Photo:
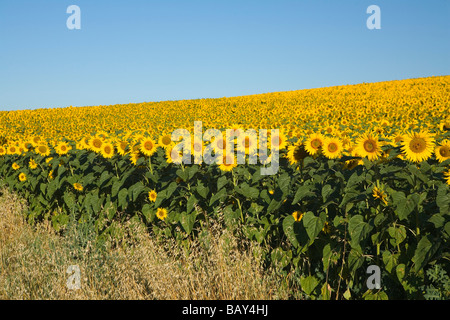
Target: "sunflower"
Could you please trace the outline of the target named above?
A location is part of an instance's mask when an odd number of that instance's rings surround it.
[[[404,138],[404,135],[400,133],[398,133],[392,136],[391,141],[397,145],[399,145],[403,142]]]
[[[15,161],[12,165],[12,167],[15,171],[16,170],[20,169],[20,167]]]
[[[288,143],[286,134],[281,130],[280,131],[279,129],[278,134],[272,134],[272,132],[269,139],[269,143],[271,150],[272,148],[280,150],[284,149],[287,145],[287,143]]]
[[[237,150],[246,154],[254,154],[257,150],[257,138],[254,136],[243,136],[237,139]]]
[[[222,159],[222,163],[220,164],[219,165],[219,169],[226,172],[229,171],[230,171],[237,166],[237,162],[234,156],[230,154],[231,155],[226,156],[224,155]]]
[[[402,144],[402,151],[405,153],[406,159],[412,162],[421,162],[426,160],[431,157],[434,149],[434,139],[428,132],[424,131],[420,131],[419,133],[412,132],[405,135],[404,140]]]
[[[81,150],[85,149],[89,149],[89,137],[82,137],[76,144],[76,149]]]
[[[439,127],[441,131],[450,131],[450,120],[445,120],[440,123]]]
[[[450,159],[450,140],[445,140],[443,141],[442,141],[440,146],[439,146],[435,149],[435,153],[436,157],[439,161],[440,162],[447,161],[445,160]]]
[[[158,208],[156,212],[156,216],[161,220],[163,220],[167,218],[168,214],[167,209],[163,208]]]
[[[305,147],[301,141],[300,141],[295,144],[291,146],[288,147],[288,151],[287,156],[291,165],[300,163],[302,160],[308,156],[308,154],[306,151]]]
[[[32,145],[32,146],[36,147],[41,144],[42,139],[41,138],[40,136],[34,136],[30,141],[30,142]]]
[[[234,136],[235,138],[239,138],[244,132],[241,125],[237,124],[233,124],[230,129],[231,136]]]
[[[446,172],[444,172],[444,176],[448,185],[450,186],[450,169]]]
[[[22,183],[23,182],[27,180],[27,178],[26,174],[22,172],[22,173],[19,174],[19,179]]]
[[[154,202],[156,201],[157,195],[156,191],[154,190],[152,190],[148,192],[148,197],[149,201]]]
[[[9,146],[7,148],[7,154],[12,155],[19,154],[19,150],[18,150],[17,146],[13,145]]]
[[[205,147],[202,141],[199,142],[194,140],[191,140],[191,154],[198,155],[203,155],[203,150],[204,152]]]
[[[48,174],[48,178],[51,180],[54,179],[53,172],[53,170],[50,170]]]
[[[158,140],[158,145],[165,149],[172,145],[173,143],[172,139],[170,134],[164,134],[160,136]]]
[[[366,133],[357,139],[355,151],[362,157],[367,157],[370,161],[378,159],[381,155],[382,151],[381,147],[381,143],[376,135],[370,133]]]
[[[82,184],[78,183],[74,183],[73,186],[75,190],[79,191],[83,191],[83,187]]]
[[[324,140],[324,144],[322,148],[323,153],[327,158],[332,159],[338,158],[341,154],[343,150],[343,146],[341,141],[337,138],[327,138]]]
[[[117,142],[116,141],[115,145],[119,154],[123,156],[124,155],[128,152],[128,145],[129,145],[128,141],[124,140],[122,140]]]
[[[310,155],[314,155],[318,153],[323,145],[324,141],[324,137],[322,134],[318,133],[314,133],[310,135],[309,136],[305,143],[305,149]]]
[[[298,211],[294,211],[292,214],[292,217],[293,215],[295,221],[298,222],[300,222],[302,220],[304,213]]]
[[[153,155],[157,149],[157,146],[153,139],[146,137],[144,137],[144,138],[140,140],[140,145],[139,149],[144,155],[149,157]]]
[[[324,133],[328,135],[333,135],[331,134],[335,133],[336,129],[333,126],[329,125],[324,129]]]
[[[7,149],[5,147],[1,146],[0,147],[0,156],[6,155],[7,153]]]
[[[326,221],[322,230],[325,234],[329,234],[331,232],[332,228],[330,224]]]
[[[27,143],[22,141],[20,143],[19,141],[17,148],[18,146],[18,153],[20,154],[28,152]]]
[[[107,159],[112,158],[114,155],[114,145],[111,143],[107,142],[102,144],[100,152],[103,157]]]
[[[374,187],[372,191],[372,194],[375,199],[380,199],[385,205],[389,204],[387,202],[387,194],[383,191],[381,187],[375,186]]]
[[[140,156],[140,153],[138,152],[132,152],[130,155],[130,161],[135,165],[136,165],[138,160],[139,160]]]
[[[37,168],[37,164],[34,159],[30,159],[29,164],[30,169],[35,169]]]
[[[181,150],[177,150],[175,149],[175,145],[171,145],[173,146],[168,147],[165,152],[166,157],[166,161],[169,163],[181,164],[183,159],[183,152],[181,148]]]
[[[98,136],[95,136],[90,139],[88,144],[91,150],[95,152],[100,152],[103,142],[103,138]]]
[[[70,145],[65,142],[61,142],[55,146],[55,150],[57,154],[62,155],[64,155],[68,153],[72,148]]]
[[[35,148],[35,152],[40,155],[42,156],[46,156],[50,155],[50,148],[45,144],[40,144]]]

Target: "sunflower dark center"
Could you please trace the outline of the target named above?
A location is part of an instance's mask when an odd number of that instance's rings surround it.
[[[328,146],[328,151],[331,152],[336,152],[338,148],[336,144],[334,143],[330,143]]]
[[[371,153],[369,152],[374,152],[376,148],[376,144],[375,141],[372,140],[368,140],[364,142],[364,147],[365,151]]]
[[[444,146],[440,148],[439,152],[442,157],[450,157],[450,147],[446,146]]]
[[[412,139],[409,145],[410,148],[412,152],[417,153],[419,153],[423,152],[426,148],[426,142],[424,139],[420,138],[416,138]]]

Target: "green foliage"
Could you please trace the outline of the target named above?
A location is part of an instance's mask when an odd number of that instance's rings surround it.
[[[29,202],[28,220],[32,222],[49,219],[56,230],[64,230],[72,216],[80,223],[89,219],[94,221],[98,239],[121,236],[115,228],[117,222],[133,219],[145,225],[149,232],[174,239],[188,248],[190,239],[202,237],[213,220],[220,221],[238,235],[263,244],[266,267],[272,266],[288,278],[298,282],[306,299],[448,299],[448,286],[450,222],[450,191],[442,176],[448,162],[439,163],[433,159],[416,166],[394,157],[372,162],[364,159],[362,164],[349,169],[344,163],[353,157],[331,160],[321,157],[308,157],[300,165],[289,165],[285,158],[280,158],[280,171],[274,176],[262,176],[258,165],[238,166],[230,172],[222,172],[217,165],[178,165],[166,162],[163,151],[159,149],[151,158],[141,157],[134,165],[127,156],[115,155],[111,160],[89,151],[70,151],[67,155],[44,157],[28,152],[20,157],[7,155],[0,158],[0,175],[10,188],[24,196]],[[382,271],[382,288],[378,290],[367,290],[367,266],[377,264]],[[385,198],[381,199],[373,195],[375,185],[383,192]],[[152,189],[158,193],[153,203],[147,195]],[[163,207],[169,215],[162,220],[158,213]],[[21,182],[18,177],[20,173],[25,173],[28,180]],[[30,158],[39,166],[33,170],[29,166]],[[21,167],[17,171],[12,168],[14,161]]]

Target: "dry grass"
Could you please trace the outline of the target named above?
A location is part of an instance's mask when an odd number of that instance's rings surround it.
[[[23,215],[26,205],[22,200],[5,189],[0,189],[0,299],[162,299],[166,300],[205,299],[211,300],[224,299],[288,299],[288,289],[281,285],[281,280],[276,273],[262,270],[261,248],[251,245],[245,250],[239,249],[238,242],[229,231],[212,227],[209,233],[200,241],[190,241],[190,248],[183,248],[173,243],[166,242],[162,245],[159,240],[153,238],[144,230],[130,223],[121,226],[124,232],[132,237],[118,244],[110,241],[100,245],[96,242],[92,224],[69,226],[63,237],[57,234],[47,225],[43,224],[32,227],[25,222]],[[81,271],[81,290],[68,290],[66,283],[68,277],[67,268],[72,265],[78,265]]]

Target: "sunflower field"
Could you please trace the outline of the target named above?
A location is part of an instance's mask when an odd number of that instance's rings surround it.
[[[299,282],[302,297],[309,299],[450,299],[450,76],[434,77],[352,85],[226,98],[156,102],[124,105],[61,108],[0,112],[0,178],[13,190],[28,200],[27,219],[30,223],[49,219],[56,230],[63,230],[72,217],[81,223],[94,219],[99,242],[108,237],[122,237],[118,223],[128,220],[145,225],[149,233],[176,240],[189,250],[189,239],[202,237],[212,223],[221,223],[241,237],[261,244],[267,268],[275,268],[290,281]],[[271,162],[236,164],[236,153],[227,152],[225,137],[190,144],[193,155],[213,145],[219,160],[217,164],[184,164],[171,136],[173,130],[183,128],[194,133],[196,121],[201,121],[204,128],[233,131],[237,154],[250,156],[261,141],[244,133],[250,129],[280,129],[278,134],[271,133],[263,143],[279,150],[279,169],[274,175],[262,175],[260,169]],[[366,282],[369,276],[367,270],[373,264],[381,269],[381,288],[369,289]]]

